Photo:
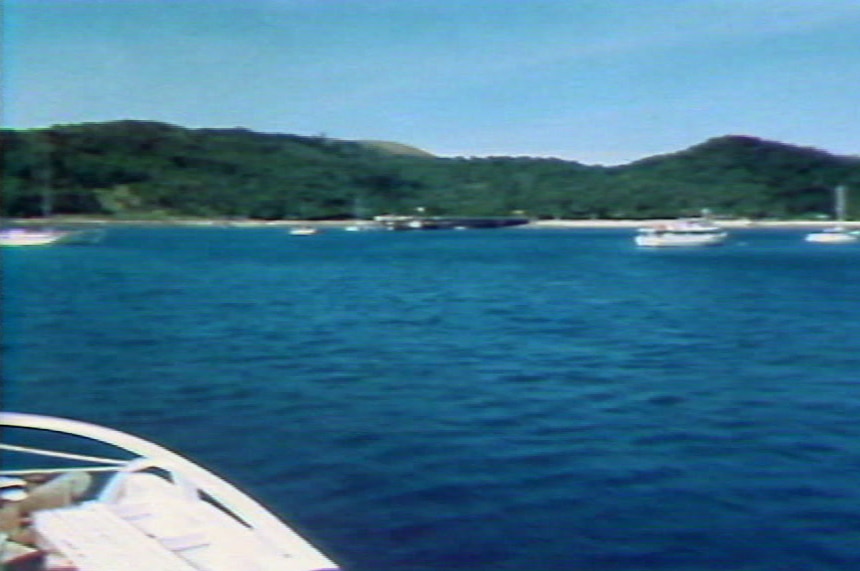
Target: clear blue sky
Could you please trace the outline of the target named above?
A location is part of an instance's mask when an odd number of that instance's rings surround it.
[[[615,164],[682,149],[719,135],[743,134],[850,155],[860,154],[860,0],[6,0],[3,23],[3,127],[21,128],[122,119],[156,120],[189,127],[244,127],[255,131],[394,141],[413,145],[443,156],[551,156],[588,163]]]

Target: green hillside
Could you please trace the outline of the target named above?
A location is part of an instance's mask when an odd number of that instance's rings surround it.
[[[9,217],[39,216],[47,206],[54,214],[86,214],[126,218],[184,216],[272,219],[318,219],[414,212],[420,206],[429,215],[496,216],[522,212],[540,218],[644,218],[684,216],[708,207],[718,215],[757,218],[813,217],[831,214],[831,188],[842,183],[849,188],[850,217],[860,218],[860,159],[748,137],[719,137],[685,150],[614,167],[588,166],[571,161],[527,157],[439,158],[410,146],[394,143],[354,142],[318,137],[259,133],[241,129],[189,129],[145,120],[64,125],[41,130],[3,130],[3,215]]]
[[[422,157],[431,158],[435,156],[428,152],[418,148],[400,143],[385,141],[355,141],[358,143],[372,150],[375,150],[395,155],[401,155]]]

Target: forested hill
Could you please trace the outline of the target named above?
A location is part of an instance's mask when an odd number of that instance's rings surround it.
[[[259,133],[241,129],[190,129],[144,120],[57,126],[38,130],[3,130],[3,216],[15,217],[40,216],[46,208],[55,214],[109,215],[124,218],[186,216],[269,219],[308,219],[366,217],[386,213],[413,213],[419,207],[434,215],[490,216],[521,214],[544,218],[646,218],[690,215],[706,207],[717,215],[756,218],[806,218],[832,214],[832,188],[841,184],[849,188],[850,218],[860,218],[860,157],[836,156],[817,150],[741,136],[718,137],[677,153],[657,156],[616,167],[589,166],[559,159],[519,157],[439,158],[404,144],[348,141],[319,137]]]

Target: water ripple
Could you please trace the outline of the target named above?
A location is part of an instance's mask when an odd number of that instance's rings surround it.
[[[13,408],[94,420],[142,434],[183,452],[241,484],[353,571],[509,570],[536,569],[702,571],[845,570],[860,568],[858,469],[860,465],[860,344],[860,249],[813,249],[793,233],[749,231],[742,246],[680,252],[642,252],[631,247],[629,233],[619,231],[380,233],[357,237],[331,232],[301,243],[274,229],[125,228],[112,230],[99,248],[11,252],[4,260],[3,351],[4,400]]]

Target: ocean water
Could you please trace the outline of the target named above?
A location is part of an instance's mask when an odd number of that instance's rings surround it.
[[[91,420],[150,438],[209,467],[262,501],[348,570],[359,571],[644,571],[799,571],[860,569],[860,246],[807,245],[798,231],[744,230],[723,247],[674,251],[638,250],[628,230],[497,230],[454,232],[331,232],[299,238],[275,228],[126,228],[113,228],[97,246],[7,249],[3,251],[3,408]]]

